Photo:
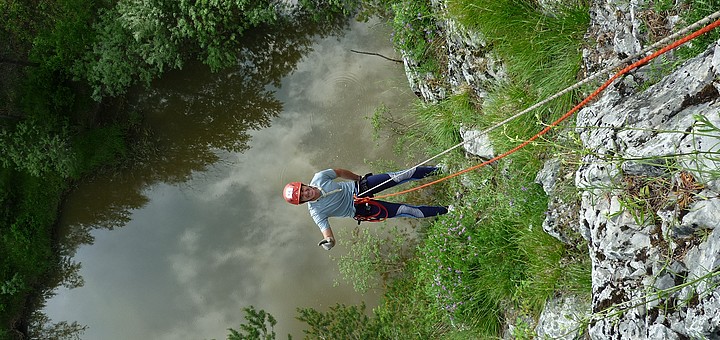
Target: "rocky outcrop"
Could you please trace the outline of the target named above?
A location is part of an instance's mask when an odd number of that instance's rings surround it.
[[[652,67],[644,67],[622,78],[603,92],[597,101],[577,113],[577,132],[588,154],[577,168],[571,169],[559,159],[551,160],[537,178],[551,199],[543,229],[561,241],[571,244],[581,237],[587,241],[592,262],[592,301],[578,301],[571,297],[562,297],[548,302],[536,329],[537,335],[572,339],[587,336],[593,339],[661,339],[720,338],[720,278],[715,276],[720,269],[720,216],[720,179],[716,178],[720,164],[720,46],[714,45],[702,54],[686,62],[655,83],[650,85]],[[678,17],[657,14],[640,1],[596,0],[591,5],[591,26],[585,38],[596,43],[583,51],[585,76],[641,51],[650,39],[656,40],[670,32]],[[455,78],[464,80],[445,83],[442,94],[431,90],[422,95],[427,101],[437,101],[462,86],[470,86],[479,98],[483,96],[487,83],[503,72],[485,72],[467,65],[481,64],[488,52],[478,34],[448,33],[450,60],[463,60],[452,67]],[[564,202],[554,193],[559,185],[575,185],[582,198],[577,202]],[[589,320],[587,333],[567,332],[577,326],[581,320]],[[464,73],[481,72],[475,77],[466,77]],[[450,21],[445,27],[455,27]]]
[[[578,113],[577,126],[583,145],[593,153],[584,157],[575,177],[575,185],[583,193],[579,216],[580,233],[587,237],[593,266],[592,320],[588,332],[592,339],[624,338],[665,339],[720,337],[719,289],[714,274],[720,265],[718,219],[718,181],[711,175],[718,172],[717,154],[720,150],[720,132],[709,125],[720,126],[720,94],[717,81],[720,77],[720,48],[715,44],[701,55],[687,62],[657,83],[641,91],[639,84],[647,87],[647,67],[639,70],[607,89],[598,100]],[[653,14],[641,11],[637,2],[598,1],[592,8],[593,23],[588,37],[596,37],[597,46],[585,52],[585,67],[591,71],[638,52],[644,46],[646,37],[639,35],[640,17]]]
[[[481,34],[466,29],[458,22],[447,16],[446,3],[442,0],[433,0],[432,3],[438,17],[445,18],[436,22],[445,34],[443,47],[446,51],[447,59],[442,77],[438,77],[430,72],[421,71],[417,63],[402,51],[406,74],[410,87],[419,97],[428,102],[437,102],[446,98],[452,94],[469,89],[477,98],[486,98],[488,87],[505,78],[505,71],[503,66],[493,54]]]
[[[582,142],[593,153],[583,158],[582,165],[576,172],[576,186],[583,192],[579,220],[582,234],[590,234],[588,240],[593,267],[593,310],[595,319],[588,332],[593,339],[619,338],[705,338],[720,334],[720,313],[707,307],[716,306],[720,291],[716,286],[717,279],[697,280],[717,270],[720,263],[720,253],[711,254],[708,250],[719,248],[720,230],[716,230],[718,209],[717,183],[707,175],[719,169],[713,160],[720,151],[720,131],[707,135],[701,117],[720,127],[720,98],[714,81],[720,77],[720,48],[713,46],[705,53],[689,61],[670,75],[646,90],[630,96],[621,96],[619,85],[609,89],[598,101],[578,113],[578,126],[591,127],[578,129]]]

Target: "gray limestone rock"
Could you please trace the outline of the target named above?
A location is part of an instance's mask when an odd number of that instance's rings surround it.
[[[464,142],[463,146],[468,153],[475,155],[484,159],[491,159],[495,157],[493,146],[488,136],[479,131],[466,129],[461,127],[459,132]]]
[[[591,310],[589,302],[574,296],[566,296],[553,299],[546,303],[543,311],[539,317],[535,331],[539,339],[551,338],[560,340],[565,339],[569,340],[581,338],[584,323],[589,317]]]

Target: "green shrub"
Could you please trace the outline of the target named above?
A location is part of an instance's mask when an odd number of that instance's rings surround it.
[[[387,230],[382,226],[378,228],[374,227],[359,227],[354,230],[351,237],[344,237],[349,245],[349,251],[337,260],[339,269],[344,279],[352,284],[355,291],[363,294],[372,289],[382,288],[381,283],[398,275],[404,268],[405,262],[409,256],[407,245],[408,241],[396,226]]]
[[[407,53],[409,57],[417,63],[422,71],[433,72],[439,71],[439,64],[441,60],[443,40],[443,37],[436,23],[435,13],[429,0],[401,0],[392,5],[395,16],[393,20],[393,41],[396,49]]]

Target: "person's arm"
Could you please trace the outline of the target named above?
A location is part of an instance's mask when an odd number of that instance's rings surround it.
[[[322,229],[322,233],[324,238],[319,242],[318,246],[322,246],[325,250],[330,250],[335,245],[335,241],[333,233],[331,228],[327,228],[323,230]]]
[[[323,238],[327,238],[329,237],[334,239],[334,237],[333,232],[331,228],[328,228],[322,231],[323,237]]]
[[[333,169],[337,176],[341,178],[349,180],[356,181],[360,180],[363,176],[358,175],[353,172],[349,170],[343,169],[338,169],[340,168],[336,169]]]

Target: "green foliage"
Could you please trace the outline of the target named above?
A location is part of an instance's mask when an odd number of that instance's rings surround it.
[[[0,147],[1,151],[0,164],[5,167],[12,167],[36,176],[41,176],[51,173],[56,173],[62,176],[68,176],[71,172],[73,161],[73,155],[68,142],[68,131],[66,127],[58,131],[46,121],[41,121],[34,119],[27,119],[18,123],[12,130],[6,129],[0,130]]]
[[[36,13],[34,4],[22,1],[2,1],[0,4],[0,19],[3,24],[0,28],[0,33],[2,33],[2,37],[7,37],[12,36],[18,42],[24,44],[30,43],[33,38],[36,31],[36,27],[34,18]]]
[[[414,61],[418,64],[421,70],[429,72],[438,72],[441,59],[442,51],[440,47],[444,44],[441,32],[437,26],[434,12],[430,1],[422,0],[401,0],[393,3],[392,8],[395,15],[393,21],[393,40],[395,48],[405,53]]]
[[[256,310],[254,306],[244,308],[246,323],[241,324],[239,331],[232,328],[228,329],[229,333],[227,339],[230,340],[271,340],[276,338],[274,327],[277,323],[276,319],[270,314],[263,310]]]
[[[89,29],[95,15],[94,0],[69,0],[53,3],[42,3],[41,8],[44,12],[40,17],[48,19],[33,41],[33,47],[30,52],[30,60],[38,63],[48,72],[57,72],[66,77],[71,77],[71,69],[77,59],[84,54],[88,44],[92,43],[92,36]]]
[[[350,247],[348,253],[342,255],[338,261],[338,267],[345,280],[352,283],[355,291],[363,294],[372,289],[379,288],[380,278],[388,279],[394,277],[403,270],[404,262],[408,257],[406,244],[407,240],[400,232],[397,227],[393,227],[386,235],[383,228],[372,227],[364,228],[359,227],[354,230],[353,235],[349,240]]]
[[[685,23],[690,24],[695,22],[719,10],[720,10],[720,1],[716,0],[699,0],[691,2],[689,11],[682,6],[679,10],[682,18]],[[716,29],[715,29],[693,40],[692,43],[683,45],[677,49],[676,54],[679,58],[681,62],[693,57],[706,50],[708,46],[716,42],[720,37],[720,32]],[[680,6],[683,4],[679,4],[676,6]]]
[[[489,336],[496,334],[500,328],[500,306],[515,299],[519,295],[535,297],[543,301],[552,291],[540,291],[540,286],[524,285],[529,280],[541,280],[532,275],[533,262],[539,253],[554,265],[544,269],[557,268],[558,256],[552,256],[563,248],[539,228],[544,217],[542,213],[546,205],[544,198],[537,186],[527,187],[523,185],[515,192],[512,187],[504,188],[495,186],[492,190],[485,189],[493,195],[467,193],[474,204],[470,207],[459,207],[451,214],[446,215],[430,228],[424,245],[420,248],[422,261],[420,268],[426,284],[425,290],[427,295],[434,298],[434,303],[437,308],[446,312],[450,319],[476,327],[478,331]],[[544,238],[552,247],[535,241],[534,237]],[[548,283],[553,287],[555,277],[551,277]],[[533,289],[527,293],[522,289]]]
[[[26,288],[24,283],[19,273],[15,273],[12,278],[3,282],[0,286],[0,294],[5,295],[14,295]]]
[[[39,2],[36,8],[28,9],[25,13],[33,16],[24,18],[26,25],[33,28],[36,35],[32,40],[32,48],[28,53],[30,60],[35,62],[40,66],[27,68],[22,84],[7,84],[17,86],[20,98],[19,107],[14,109],[25,115],[17,121],[0,127],[0,140],[1,144],[0,165],[26,172],[35,176],[58,175],[65,177],[70,175],[74,166],[75,157],[70,140],[72,132],[68,118],[74,110],[80,109],[76,104],[76,93],[66,79],[70,73],[69,68],[83,51],[87,42],[87,29],[92,13],[92,2],[80,0],[72,0],[60,2]],[[15,35],[14,39],[25,39]]]
[[[105,96],[123,95],[127,88],[137,81],[147,84],[167,70],[181,68],[188,59],[195,58],[205,63],[214,71],[235,64],[237,60],[236,54],[240,47],[240,39],[245,30],[260,25],[274,22],[278,15],[274,4],[264,1],[224,1],[208,2],[153,0],[138,2],[120,2],[114,7],[100,12],[100,19],[94,26],[95,40],[92,49],[73,67],[75,76],[86,80],[93,86],[93,97],[97,100]]]
[[[177,68],[181,65],[175,45],[164,45],[162,51],[150,51],[154,43],[147,43],[135,45],[132,33],[125,28],[122,21],[118,19],[119,13],[112,10],[103,10],[100,16],[99,22],[94,25],[94,34],[96,38],[91,51],[83,55],[73,67],[75,77],[85,80],[93,89],[93,98],[98,101],[105,96],[117,96],[125,93],[126,89],[138,81],[147,84],[155,77],[161,73],[166,65]],[[166,39],[165,35],[159,35],[154,40]],[[149,52],[155,52],[151,56]]]
[[[260,25],[275,22],[277,15],[274,2],[266,1],[239,0],[241,1],[225,1],[207,2],[179,1],[177,11],[173,8],[163,8],[163,12],[167,17],[174,13],[179,13],[179,19],[170,21],[178,26],[169,30],[173,41],[181,42],[188,41],[196,45],[201,51],[205,51],[204,62],[214,70],[230,65],[235,62],[234,52],[239,46],[237,42],[239,38],[246,29]],[[164,6],[177,3],[175,1],[162,1]],[[129,13],[136,13],[132,7],[129,11],[121,12],[125,16]],[[156,29],[151,29],[147,38],[158,31]],[[137,30],[132,29],[133,34],[137,37]]]
[[[0,268],[0,282],[4,294],[0,294],[0,326],[0,334],[4,331],[9,323],[24,307],[27,296],[35,286],[39,284],[53,265],[55,257],[52,248],[52,228],[60,202],[60,193],[66,188],[66,184],[59,177],[50,175],[40,177],[19,173],[13,170],[3,169],[0,173],[0,203],[2,207],[0,218]]]
[[[427,295],[423,286],[427,283],[418,270],[419,262],[423,258],[415,257],[409,261],[403,275],[390,282],[381,304],[374,310],[383,336],[388,339],[401,339],[409,337],[419,339],[437,339],[441,338],[450,331],[450,324],[446,322],[446,314],[441,310],[437,308],[433,297]]]
[[[343,304],[338,304],[330,307],[329,311],[323,313],[311,308],[298,308],[299,315],[297,319],[306,323],[310,328],[303,330],[307,337],[314,339],[377,339],[382,338],[379,333],[379,326],[375,319],[371,319],[366,315],[365,310],[366,306],[363,302],[360,306],[347,306]]]

